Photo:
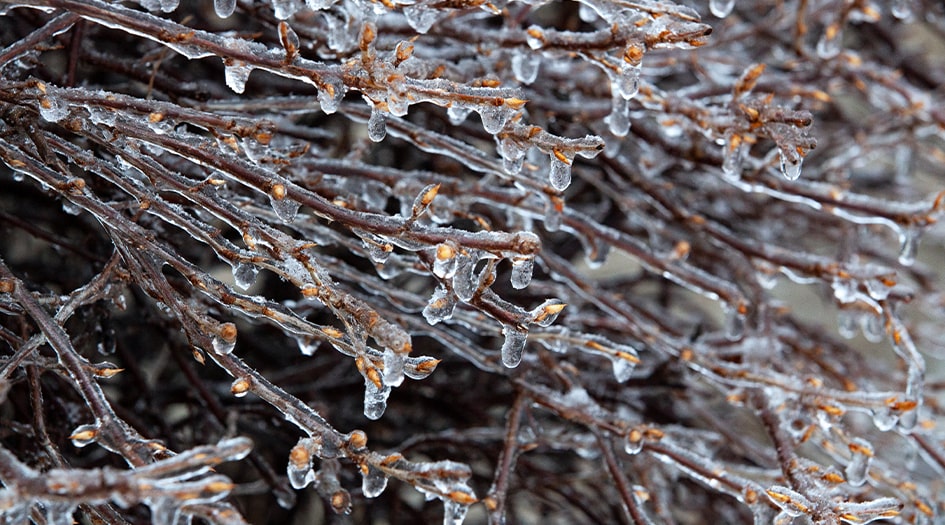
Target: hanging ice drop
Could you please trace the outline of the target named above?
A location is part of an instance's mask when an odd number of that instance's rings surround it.
[[[227,18],[232,15],[235,10],[236,6],[236,0],[214,0],[214,9],[217,16],[221,18]]]

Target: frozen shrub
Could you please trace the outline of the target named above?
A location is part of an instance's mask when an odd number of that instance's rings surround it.
[[[940,232],[933,228],[943,211],[945,11],[939,2],[831,0],[668,2],[265,0],[0,0],[0,303],[0,520],[4,523],[288,523],[293,522],[468,523],[941,523],[945,514],[945,448],[940,424],[943,381],[934,361],[945,356]]]

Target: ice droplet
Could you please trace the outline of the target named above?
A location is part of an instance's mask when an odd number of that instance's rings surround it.
[[[160,0],[160,5],[162,12],[169,13],[177,9],[179,4],[179,0]]]
[[[841,51],[843,32],[842,26],[835,22],[827,26],[817,43],[816,48],[816,52],[819,57],[823,59],[830,59],[837,56]]]
[[[232,15],[235,10],[236,6],[236,0],[214,0],[214,9],[217,16],[221,18],[227,18]]]
[[[630,128],[629,109],[628,100],[616,93],[612,98],[612,108],[610,114],[603,119],[612,134],[618,137],[625,137],[628,133]]]
[[[383,378],[383,383],[392,387],[396,387],[403,383],[405,375],[405,363],[406,359],[404,354],[386,348],[383,354],[384,371]]]
[[[480,115],[484,129],[489,133],[494,135],[500,132],[505,126],[512,115],[512,110],[503,104],[499,105],[488,104],[477,108],[477,110]]]
[[[245,397],[249,392],[250,387],[250,383],[247,379],[243,378],[237,378],[232,382],[231,387],[231,392],[235,397],[240,398]]]
[[[274,11],[275,17],[279,20],[286,20],[301,8],[301,2],[298,0],[271,0],[271,4]]]
[[[857,318],[858,314],[852,310],[848,309],[840,309],[837,314],[838,318],[838,332],[844,339],[851,339],[856,336],[857,324]]]
[[[218,354],[225,355],[231,353],[235,347],[236,340],[228,341],[217,335],[212,338],[212,344],[213,350]]]
[[[543,33],[540,27],[533,25],[526,29],[526,42],[529,47],[534,50],[539,49],[544,45],[543,38]]]
[[[898,254],[898,259],[899,263],[905,266],[911,266],[915,261],[919,239],[919,233],[916,229],[908,228],[902,228],[899,232],[899,238],[900,246]]]
[[[741,167],[747,152],[747,145],[745,140],[740,135],[732,134],[727,134],[723,147],[723,157],[722,170],[724,175],[730,178],[738,178],[740,175]]]
[[[913,13],[911,4],[911,0],[893,0],[891,8],[891,12],[897,19],[906,21],[912,18]]]
[[[873,452],[873,448],[871,444],[859,438],[854,438],[849,446],[852,456],[845,469],[845,475],[848,482],[853,486],[860,486],[867,482],[868,470],[872,460]]]
[[[427,356],[422,356],[418,357],[407,357],[407,366],[405,368],[405,374],[413,380],[421,380],[431,375],[435,370],[440,361],[440,360]]]
[[[527,287],[531,281],[534,267],[534,257],[530,256],[519,256],[512,259],[512,269],[510,281],[514,289],[523,289]]]
[[[457,268],[458,256],[457,258],[458,248],[452,241],[448,241],[437,246],[435,250],[433,269],[433,274],[442,279],[447,279],[451,278],[455,275]]]
[[[442,16],[442,12],[438,8],[422,3],[417,3],[403,8],[403,13],[409,25],[420,34],[426,34],[434,23]]]
[[[225,65],[225,81],[227,86],[237,94],[242,94],[245,89],[245,85],[253,68],[240,61],[236,61],[231,65]]]
[[[388,481],[388,477],[380,470],[369,464],[366,472],[362,474],[362,489],[363,495],[367,498],[374,498],[379,496],[386,488]]]
[[[298,490],[304,488],[315,480],[315,474],[312,467],[312,457],[311,450],[315,447],[312,438],[302,438],[290,452],[287,467],[287,473],[290,483],[293,488]]]
[[[529,147],[523,147],[516,141],[509,137],[505,137],[498,142],[498,151],[503,160],[503,168],[508,174],[513,175],[520,173]]]
[[[429,324],[434,325],[452,318],[457,302],[457,298],[455,294],[449,291],[442,285],[437,287],[423,311],[423,315]]]
[[[386,409],[387,400],[391,392],[391,386],[383,384],[380,389],[370,378],[365,378],[364,414],[368,419],[375,420],[379,419],[383,414]]]
[[[803,159],[796,151],[787,150],[783,148],[779,150],[780,166],[781,171],[784,177],[789,180],[796,180],[800,176]]]
[[[314,355],[319,345],[318,341],[312,338],[304,336],[299,336],[295,338],[300,351],[303,355],[310,356]]]
[[[240,262],[232,265],[232,272],[235,284],[244,291],[249,289],[255,282],[259,271],[257,267],[250,263]]]
[[[638,94],[640,86],[640,78],[641,66],[624,63],[621,68],[615,80],[615,85],[611,88],[616,90],[624,99],[628,100],[633,98]]]
[[[447,498],[448,499],[444,499],[444,525],[462,525],[468,510],[469,506],[452,500]]]
[[[505,339],[501,349],[501,356],[503,364],[509,368],[514,368],[518,366],[522,359],[527,338],[527,330],[519,326],[507,325],[503,325],[502,330]]]
[[[465,301],[471,300],[477,289],[478,285],[474,275],[475,267],[475,262],[473,258],[468,255],[462,254],[457,256],[457,263],[456,272],[453,278],[453,289],[460,300]]]
[[[336,112],[346,93],[346,88],[344,84],[340,82],[327,81],[318,91],[317,96],[322,111],[326,114],[332,114]]]
[[[710,0],[710,11],[715,17],[724,18],[728,16],[733,10],[735,2],[734,0]]]
[[[513,73],[518,81],[525,84],[531,84],[536,80],[541,60],[541,55],[534,53],[524,52],[514,53],[511,60]]]
[[[637,354],[634,349],[627,347],[627,349],[621,350],[622,354],[614,355],[610,357],[615,378],[618,383],[624,383],[630,379],[635,368],[637,360],[636,358]]]
[[[461,125],[472,111],[472,108],[454,103],[447,108],[447,115],[451,124],[456,125]]]
[[[387,132],[386,123],[387,118],[385,114],[377,108],[373,108],[367,124],[368,134],[371,141],[376,142],[382,141],[385,137]]]
[[[549,181],[552,187],[558,191],[565,191],[571,182],[571,165],[567,162],[561,160],[552,153],[551,157],[549,173]]]
[[[888,407],[883,406],[872,410],[873,422],[877,429],[883,432],[892,430],[897,424],[899,420],[899,416]]]
[[[289,224],[296,218],[298,211],[300,207],[300,203],[283,195],[281,199],[271,194],[269,197],[273,210],[282,222]]]
[[[643,434],[640,430],[635,428],[628,431],[624,441],[624,451],[630,455],[634,455],[640,452],[643,448],[644,443]]]
[[[744,336],[746,328],[747,316],[736,307],[730,306],[724,306],[724,313],[725,317],[724,326],[725,337],[730,340],[739,340]]]
[[[82,425],[76,428],[69,437],[73,445],[78,448],[82,448],[95,442],[99,431],[98,425],[92,424]]]

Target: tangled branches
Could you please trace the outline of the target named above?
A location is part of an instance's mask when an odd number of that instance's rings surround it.
[[[669,1],[634,2],[222,0],[178,6],[178,0],[0,0],[0,206],[0,514],[4,522],[233,523],[324,519],[345,522],[481,522],[646,523],[937,522],[945,512],[945,446],[939,422],[942,384],[925,360],[945,356],[938,329],[945,320],[939,270],[924,257],[942,245],[933,227],[943,210],[944,67],[933,51],[945,40],[945,14],[935,2],[896,0],[883,7],[864,1],[710,2],[706,12]]]

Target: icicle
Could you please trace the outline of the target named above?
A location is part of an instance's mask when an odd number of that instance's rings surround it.
[[[452,241],[446,241],[436,247],[434,259],[433,270],[434,275],[442,279],[450,279],[455,275],[457,268],[458,256],[457,258],[458,248]]]
[[[816,52],[819,57],[823,59],[830,59],[836,56],[840,53],[842,46],[843,28],[839,23],[835,22],[826,27],[816,46]]]
[[[99,426],[96,424],[89,424],[77,427],[69,437],[73,445],[78,448],[82,448],[95,442],[99,432]]]
[[[396,387],[402,384],[405,376],[405,355],[386,348],[383,353],[383,361],[384,365],[383,376],[383,382],[385,386]]]
[[[519,326],[507,325],[503,325],[502,330],[505,339],[501,349],[501,355],[503,364],[509,368],[514,368],[519,365],[522,359],[527,338],[527,330]]]
[[[236,0],[214,0],[214,9],[217,16],[224,19],[229,17],[234,13],[236,6]]]
[[[745,333],[747,317],[745,313],[739,310],[740,308],[726,305],[724,308],[725,319],[724,330],[726,338],[732,341],[741,339]]]
[[[838,332],[844,339],[851,339],[855,337],[857,333],[858,312],[851,309],[840,309],[837,314],[838,318]]]
[[[633,98],[639,93],[640,83],[641,66],[624,63],[617,74],[612,90],[620,94],[622,98],[628,100]]]
[[[245,85],[253,68],[241,61],[234,61],[233,65],[225,65],[225,81],[227,86],[237,94],[242,94],[245,89]]]
[[[386,409],[387,400],[391,392],[391,386],[383,383],[379,386],[366,376],[365,381],[364,410],[364,414],[368,419],[375,420],[379,419],[383,414]]]
[[[854,438],[848,446],[852,456],[845,469],[845,475],[848,483],[854,486],[860,486],[867,482],[868,476],[868,470],[874,454],[873,448],[871,444],[859,438]]]
[[[423,315],[429,324],[434,325],[452,318],[457,302],[457,298],[455,294],[449,291],[440,284],[436,289],[427,304],[423,311]]]
[[[326,114],[332,114],[336,112],[345,95],[346,89],[345,85],[340,82],[334,81],[326,81],[324,85],[319,88],[317,96],[322,111]]]
[[[800,176],[803,159],[797,152],[789,149],[781,148],[779,150],[780,168],[784,177],[789,180],[796,180]]]
[[[900,20],[907,21],[911,19],[913,15],[911,0],[893,0],[891,8],[891,12],[893,16]]]
[[[734,0],[710,0],[710,10],[713,15],[718,18],[725,18],[732,12],[735,2]]]
[[[463,123],[472,111],[472,108],[455,103],[452,103],[447,110],[447,115],[451,124],[457,126]]]
[[[444,525],[462,525],[466,516],[470,504],[461,503],[448,498],[444,500]]]
[[[281,20],[287,20],[301,8],[301,4],[299,0],[271,0],[271,3],[276,19]]]
[[[503,104],[499,105],[489,104],[475,108],[480,115],[484,129],[489,133],[494,135],[502,131],[508,122],[512,115],[513,111],[508,107]]]
[[[628,133],[631,125],[629,118],[629,101],[615,92],[612,97],[612,108],[610,114],[603,120],[608,126],[609,131],[614,135],[618,137],[625,137]]]
[[[381,142],[385,137],[387,132],[386,125],[386,115],[376,107],[371,109],[371,114],[367,125],[369,138],[374,142]]]
[[[313,463],[313,459],[310,451],[313,447],[311,438],[302,438],[295,447],[291,450],[287,467],[287,473],[290,483],[294,489],[300,490],[304,488],[315,480],[315,474],[312,467]]]
[[[386,488],[388,481],[387,475],[380,470],[371,465],[366,465],[366,471],[362,472],[362,493],[367,498],[374,498],[379,496]]]
[[[160,5],[162,12],[169,13],[177,9],[179,4],[179,0],[160,0]]]
[[[513,288],[518,289],[523,289],[527,287],[531,281],[534,267],[534,256],[518,256],[511,259],[512,264],[511,281]]]
[[[518,81],[525,84],[531,84],[536,80],[542,56],[536,53],[524,52],[518,52],[513,54],[511,60],[513,73]]]
[[[297,344],[301,353],[306,356],[312,356],[316,352],[319,345],[318,341],[312,338],[305,336],[297,336],[296,339]]]
[[[571,182],[571,161],[555,149],[551,156],[549,174],[549,181],[552,187],[558,191],[565,191]]]
[[[527,146],[524,147],[511,137],[504,137],[498,141],[497,150],[503,160],[503,168],[505,172],[511,175],[515,175],[521,172],[525,157],[528,150]]]
[[[416,31],[421,34],[427,33],[434,23],[436,23],[443,14],[440,10],[432,6],[421,3],[410,5],[403,7],[403,13],[409,25]]]
[[[249,289],[255,282],[259,271],[257,267],[251,263],[239,262],[232,266],[232,272],[235,284],[244,291]]]
[[[723,147],[723,159],[722,168],[723,174],[729,178],[737,179],[740,175],[742,165],[748,149],[743,136],[729,132],[726,136]]]
[[[910,266],[914,264],[920,235],[918,229],[907,227],[902,227],[899,231],[899,236],[900,246],[898,254],[898,259],[899,263],[905,266]]]
[[[619,351],[610,357],[615,378],[618,383],[623,383],[629,380],[639,360],[636,350],[630,347],[614,348]]]
[[[270,204],[276,214],[284,223],[289,224],[294,220],[300,207],[300,203],[288,197],[287,190],[284,184],[278,183],[272,186],[269,194]]]

